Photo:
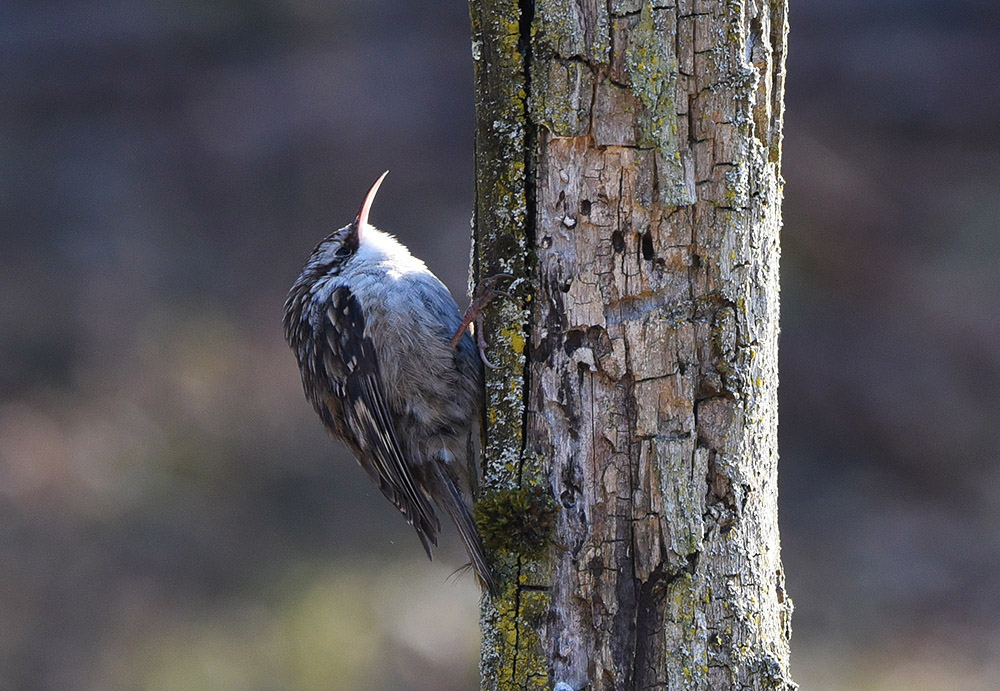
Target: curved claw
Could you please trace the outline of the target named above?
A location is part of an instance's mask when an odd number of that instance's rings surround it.
[[[477,314],[475,320],[476,327],[475,330],[476,340],[480,358],[484,365],[485,366],[490,369],[497,369],[497,366],[492,363],[486,356],[487,345],[483,336],[483,329],[481,315]]]
[[[482,335],[483,331],[481,316],[482,309],[493,300],[502,296],[510,298],[512,296],[506,291],[496,290],[493,286],[501,278],[514,278],[513,274],[501,273],[487,278],[481,285],[477,294],[471,302],[465,313],[459,326],[451,340],[451,347],[455,348],[474,322],[476,326],[475,336],[481,359],[485,365],[491,369],[497,369],[495,365],[488,360],[485,354],[487,346]]]

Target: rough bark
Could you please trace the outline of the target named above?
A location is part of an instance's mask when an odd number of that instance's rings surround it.
[[[476,195],[473,224],[472,279],[479,286],[490,277],[508,273],[513,279],[507,290],[511,297],[491,303],[484,313],[490,360],[497,366],[487,370],[484,476],[477,518],[504,589],[499,599],[484,604],[481,625],[484,637],[481,667],[484,689],[549,688],[539,619],[548,609],[546,561],[524,557],[520,549],[499,549],[480,508],[485,504],[498,505],[488,521],[496,524],[497,514],[516,512],[503,492],[527,486],[546,487],[545,465],[525,453],[526,348],[530,325],[532,259],[529,245],[534,218],[529,211],[533,182],[534,139],[527,114],[527,90],[526,47],[529,41],[529,20],[516,0],[470,0],[476,87]],[[542,586],[533,592],[523,587],[531,582]]]
[[[506,271],[519,279],[511,298],[490,311],[486,337],[499,367],[488,374],[485,503],[516,495],[529,520],[546,521],[537,493],[510,495],[517,488],[543,487],[561,506],[545,553],[491,541],[506,588],[497,603],[484,603],[483,689],[791,689],[788,667],[791,603],[785,593],[777,523],[777,396],[778,271],[781,192],[780,163],[787,0],[657,2],[649,0],[471,0],[477,92],[475,278]]]

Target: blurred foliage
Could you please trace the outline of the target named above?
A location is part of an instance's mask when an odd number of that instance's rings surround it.
[[[283,294],[318,238],[350,219],[368,182],[387,167],[393,170],[372,217],[421,254],[460,298],[465,288],[472,192],[472,73],[466,4],[369,0],[218,0],[210,3],[10,0],[0,10],[0,453],[0,687],[28,691],[132,689],[468,689],[476,686],[476,588],[471,575],[448,576],[464,559],[452,538],[428,564],[409,526],[390,509],[343,450],[327,438],[301,395],[296,366],[280,335]],[[784,561],[795,606],[792,671],[804,689],[992,689],[1000,686],[999,532],[1000,358],[1000,234],[1000,88],[991,77],[1000,61],[1000,14],[992,0],[891,0],[863,5],[845,0],[792,2],[784,176],[781,470]]]
[[[268,593],[246,593],[206,610],[190,611],[161,620],[148,629],[134,620],[135,602],[122,631],[115,631],[99,665],[94,688],[153,691],[244,691],[283,688],[321,691],[384,688],[441,689],[473,688],[477,683],[476,654],[478,650],[477,618],[468,616],[478,601],[471,589],[457,589],[447,579],[448,569],[403,562],[316,568],[296,566]],[[421,598],[411,596],[418,588]]]

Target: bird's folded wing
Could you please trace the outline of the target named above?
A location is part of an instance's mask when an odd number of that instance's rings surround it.
[[[325,342],[330,350],[329,369],[341,370],[333,373],[343,399],[344,422],[362,453],[358,460],[387,497],[415,528],[427,554],[431,555],[429,543],[437,544],[437,535],[440,525],[433,507],[415,479],[401,448],[382,387],[377,352],[370,338],[366,335],[364,314],[357,298],[345,285],[333,291],[326,311]]]

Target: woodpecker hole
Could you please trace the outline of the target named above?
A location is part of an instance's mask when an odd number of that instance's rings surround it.
[[[590,200],[581,200],[580,207],[580,214],[585,216],[589,216],[591,209],[591,204]]]
[[[653,241],[651,233],[648,231],[642,234],[641,247],[642,255],[645,260],[653,260],[655,256]]]
[[[625,248],[624,234],[619,230],[615,230],[612,234],[611,240],[613,249],[615,253],[622,253]]]

